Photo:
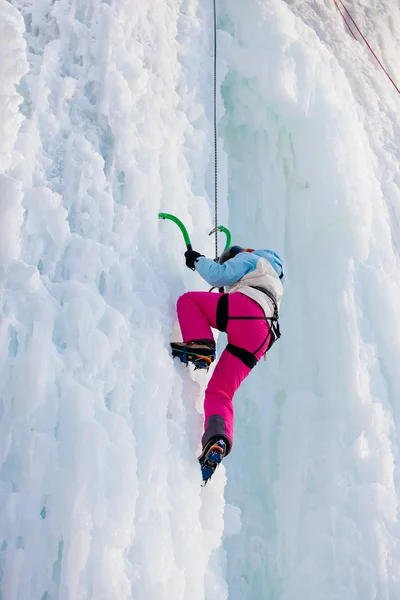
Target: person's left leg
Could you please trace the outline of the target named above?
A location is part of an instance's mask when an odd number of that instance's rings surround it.
[[[232,400],[235,393],[243,381],[249,374],[251,370],[239,359],[226,350],[224,350],[218,362],[205,392],[204,408],[205,426],[205,430],[202,439],[203,448],[207,446],[210,441],[215,439],[222,438],[227,442],[227,446],[226,455],[230,452],[233,441],[234,409]]]
[[[235,393],[243,381],[249,374],[251,370],[240,358],[225,350],[219,360],[206,390],[204,403],[205,417],[205,432],[202,439],[203,448],[216,437],[222,437],[228,441],[227,454],[230,450],[233,442],[234,410],[232,401]],[[228,295],[228,312],[229,318],[227,328],[228,342],[251,353],[255,352],[255,357],[258,361],[268,346],[270,331],[262,309],[255,301],[238,292]]]
[[[233,439],[233,425],[234,413],[232,399],[239,386],[252,370],[239,359],[226,350],[222,354],[211,378],[205,393],[204,409],[205,413],[205,430],[202,440],[203,448],[214,439],[220,437],[225,439],[227,443],[227,454],[231,450]],[[269,326],[263,319],[264,314],[260,306],[248,297],[240,293],[229,294],[229,316],[240,318],[228,321],[227,333],[229,342],[253,353],[259,348],[256,354],[257,360],[261,357],[267,345]],[[187,292],[178,299],[177,310],[184,342],[190,342],[196,340],[215,342],[211,329],[216,327],[217,307],[222,294],[205,292]],[[255,317],[262,320],[243,320],[239,317]]]

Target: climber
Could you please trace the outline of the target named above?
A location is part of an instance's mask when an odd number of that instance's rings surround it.
[[[219,360],[206,389],[204,402],[205,428],[202,440],[203,450],[199,459],[202,469],[204,483],[208,480],[224,456],[228,455],[232,448],[234,414],[232,400],[237,389],[259,360],[280,336],[278,315],[283,289],[284,274],[281,258],[272,250],[256,250],[233,246],[224,251],[217,262],[193,250],[185,251],[186,267],[198,272],[202,278],[212,286],[220,288],[220,293],[200,292],[189,292],[182,295],[177,301],[177,312],[184,341],[171,343],[173,357],[178,357],[185,363],[192,362],[196,368],[207,368],[215,358],[215,343],[211,327],[227,333],[228,343]],[[227,293],[221,293],[225,287]]]

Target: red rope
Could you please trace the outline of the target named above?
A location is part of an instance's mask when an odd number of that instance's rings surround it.
[[[345,12],[348,16],[358,32],[361,37],[376,60],[381,68],[384,72],[398,93],[400,94],[400,90],[387,71],[375,53],[355,21],[350,13],[344,4],[342,0],[338,0],[342,6]],[[344,16],[339,9],[336,0],[334,2],[346,23],[347,26],[355,38],[354,34],[351,30],[348,23]]]
[[[342,17],[349,31],[354,39],[357,40],[357,39],[348,22],[345,16],[342,12],[336,0],[333,0],[336,7],[338,11]]]

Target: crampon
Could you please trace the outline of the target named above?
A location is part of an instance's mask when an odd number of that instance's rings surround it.
[[[192,342],[172,342],[171,344],[172,354],[173,358],[179,358],[181,362],[187,365],[191,363],[194,365],[195,369],[206,369],[208,370],[211,364],[215,359],[215,344],[211,342],[194,341]]]
[[[226,443],[223,439],[219,439],[210,442],[209,444],[205,446],[201,455],[198,459],[201,467],[203,486],[204,487],[212,476],[226,454]]]

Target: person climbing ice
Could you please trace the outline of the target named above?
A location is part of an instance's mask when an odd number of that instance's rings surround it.
[[[233,397],[240,385],[260,359],[280,336],[278,314],[283,292],[284,271],[280,257],[270,249],[255,250],[235,245],[225,250],[216,262],[193,250],[185,251],[186,266],[198,272],[205,281],[215,288],[219,288],[219,293],[202,292],[188,292],[179,297],[177,304],[177,313],[184,342],[171,342],[172,354],[186,364],[190,362],[197,368],[207,368],[215,359],[215,343],[211,327],[227,333],[228,344],[222,353],[206,389],[204,403],[204,433],[202,439],[202,452],[199,458],[204,484],[208,481],[221,461],[232,449],[234,420]]]

